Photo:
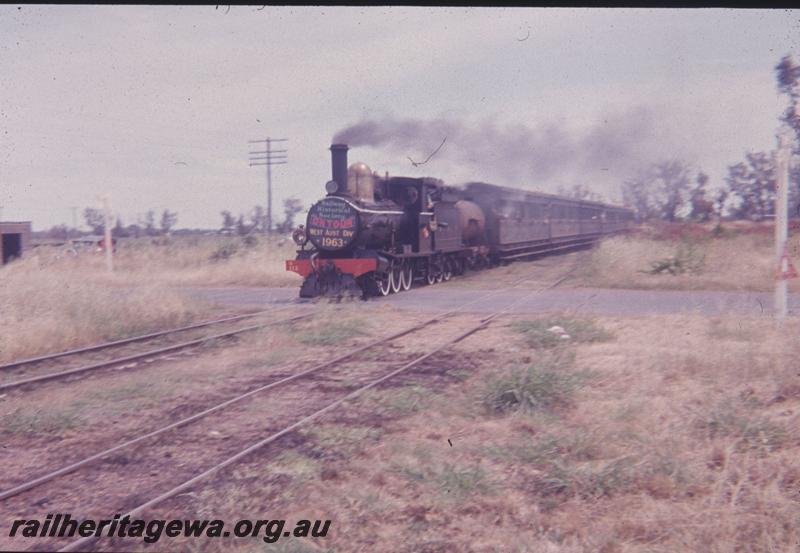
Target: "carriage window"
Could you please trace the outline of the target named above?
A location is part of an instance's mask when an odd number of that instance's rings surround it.
[[[507,218],[513,219],[517,219],[522,218],[524,213],[523,209],[524,205],[516,202],[501,202],[498,209],[499,214]]]

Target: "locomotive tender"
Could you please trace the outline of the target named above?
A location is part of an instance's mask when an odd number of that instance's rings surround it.
[[[332,179],[326,185],[327,196],[310,208],[305,226],[294,231],[293,239],[300,246],[296,259],[286,261],[286,269],[304,277],[300,297],[386,295],[410,289],[417,279],[429,284],[446,280],[465,271],[542,253],[568,249],[589,244],[604,236],[625,231],[631,224],[634,212],[622,207],[481,183],[470,183],[460,187],[447,186],[439,179],[379,176],[361,162],[348,167],[348,145],[331,145]]]

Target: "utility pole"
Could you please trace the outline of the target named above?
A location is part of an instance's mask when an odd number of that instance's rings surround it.
[[[250,167],[257,166],[266,166],[267,188],[267,211],[265,229],[265,233],[270,233],[273,227],[272,210],[272,180],[271,167],[275,165],[288,163],[287,156],[288,150],[284,149],[280,150],[273,150],[272,146],[274,142],[285,142],[289,140],[285,138],[274,139],[269,137],[263,140],[250,140],[249,144],[260,144],[265,143],[265,151],[253,151],[249,152],[250,158]]]
[[[774,303],[775,315],[779,324],[787,317],[787,280],[790,276],[790,262],[788,258],[787,244],[788,236],[788,187],[789,181],[788,176],[791,151],[788,129],[782,128],[778,134],[778,150],[776,154],[776,195],[775,218],[775,246],[777,271]]]
[[[108,195],[103,196],[104,220],[104,238],[103,240],[106,265],[108,272],[113,272],[113,265],[112,254],[113,246],[111,232],[111,216],[110,199]]]

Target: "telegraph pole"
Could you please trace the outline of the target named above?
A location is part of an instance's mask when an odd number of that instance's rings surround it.
[[[789,274],[789,262],[787,249],[788,231],[788,174],[791,151],[789,136],[786,128],[778,132],[778,150],[776,156],[776,196],[775,219],[775,237],[776,259],[778,270],[776,282],[774,304],[776,320],[780,323],[787,317],[787,278],[791,278]]]
[[[250,167],[257,166],[266,166],[267,190],[267,211],[265,229],[265,233],[270,233],[273,227],[272,210],[272,180],[271,167],[275,165],[288,163],[287,156],[288,150],[284,149],[280,150],[273,150],[272,146],[274,142],[285,142],[289,140],[285,138],[274,139],[269,137],[263,140],[250,140],[249,144],[265,144],[265,151],[253,151],[249,152],[250,158]]]
[[[112,256],[113,248],[111,232],[111,216],[110,197],[107,195],[103,196],[104,220],[104,237],[103,241],[107,272],[113,272],[113,263]]]

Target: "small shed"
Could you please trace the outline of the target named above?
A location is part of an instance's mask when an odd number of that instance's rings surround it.
[[[31,232],[31,222],[0,222],[0,257],[3,265],[16,258],[21,257],[26,249],[30,248]]]

